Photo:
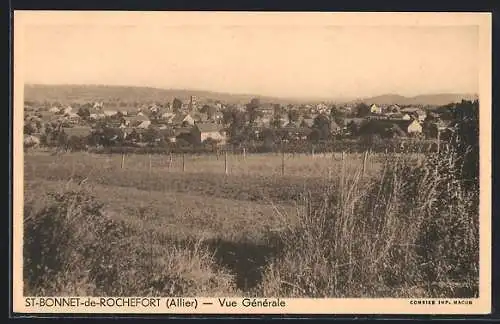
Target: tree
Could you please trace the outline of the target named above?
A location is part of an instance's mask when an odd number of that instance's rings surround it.
[[[462,100],[460,103],[456,104],[453,110],[455,136],[452,139],[451,143],[456,149],[459,156],[463,157],[462,178],[466,181],[466,185],[473,187],[473,186],[478,185],[479,177],[479,100],[469,101]]]
[[[297,122],[299,120],[300,116],[299,111],[295,109],[292,109],[288,111],[288,118],[290,122]]]
[[[370,108],[367,104],[363,103],[359,103],[356,107],[356,113],[357,117],[364,117],[370,114]]]
[[[319,132],[319,139],[321,140],[325,140],[329,138],[330,136],[330,122],[329,118],[325,115],[324,114],[320,114],[314,119],[313,123],[313,127],[311,127]]]
[[[215,106],[211,105],[204,105],[200,110],[201,113],[203,113],[207,114],[208,119],[211,121],[217,112],[217,108]]]
[[[26,122],[24,126],[24,134],[29,135],[31,135],[37,132],[37,129],[35,124],[31,122]]]
[[[255,121],[261,114],[259,113],[258,109],[260,106],[260,99],[256,98],[254,98],[246,105],[246,109],[248,116],[249,120],[251,123]]]
[[[322,135],[320,130],[316,128],[313,128],[311,132],[309,133],[308,138],[311,141],[316,143],[320,140]]]
[[[82,106],[78,109],[77,114],[83,119],[85,119],[90,117],[90,112],[89,108]]]
[[[331,109],[330,110],[330,116],[331,118],[335,118],[340,112],[340,110],[335,106],[337,105],[332,105]]]
[[[347,129],[350,134],[354,136],[358,136],[359,134],[360,128],[359,124],[353,121],[350,121],[347,126]]]
[[[265,128],[262,132],[261,136],[262,136],[263,141],[263,145],[266,149],[270,149],[274,148],[274,146],[277,136],[275,131],[271,128]]]
[[[164,140],[163,135],[160,130],[155,127],[150,127],[145,132],[143,137],[144,141],[151,145],[158,144],[159,144]]]
[[[182,109],[182,104],[183,104],[181,100],[177,98],[174,98],[172,105],[173,112],[177,113],[178,112]]]
[[[202,144],[206,147],[208,147],[214,152],[218,151],[217,150],[218,145],[219,141],[214,139],[210,137],[206,139],[205,139]]]
[[[67,144],[68,148],[72,151],[80,151],[85,150],[88,142],[87,137],[85,137],[71,136],[68,140]]]

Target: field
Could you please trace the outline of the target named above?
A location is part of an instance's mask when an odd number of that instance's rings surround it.
[[[414,267],[422,260],[421,252],[410,246],[424,239],[423,227],[429,225],[426,216],[416,211],[435,192],[425,189],[427,179],[416,179],[411,186],[402,182],[409,172],[417,171],[424,157],[405,155],[397,156],[371,155],[363,163],[363,155],[350,154],[343,157],[339,154],[295,155],[256,154],[219,156],[211,155],[100,155],[85,153],[51,154],[37,151],[24,153],[25,220],[44,216],[65,233],[64,227],[51,217],[57,213],[82,220],[81,225],[71,225],[64,242],[71,247],[75,230],[87,239],[94,257],[68,258],[55,261],[59,280],[47,287],[34,279],[32,287],[25,287],[30,294],[177,295],[273,295],[322,297],[329,296],[425,296],[471,294],[475,287],[473,270],[446,281],[440,265],[424,277],[425,270]],[[116,226],[116,234],[101,233],[99,221],[85,221],[95,216],[95,210],[102,210],[102,214]],[[475,256],[468,249],[462,259],[446,260],[441,253],[432,256],[444,262],[466,263]],[[82,264],[87,264],[90,274],[77,279],[74,272],[82,271]],[[464,218],[454,211],[450,221]],[[461,232],[452,234],[452,239],[466,236]],[[43,235],[33,246],[48,238]],[[30,278],[41,277],[32,273],[25,275]],[[475,235],[466,228],[467,238]],[[408,199],[412,192],[415,196],[411,203]],[[50,197],[51,192],[60,193]]]

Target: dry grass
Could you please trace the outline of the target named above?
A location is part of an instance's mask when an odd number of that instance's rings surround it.
[[[184,154],[184,172],[182,154],[163,155],[129,154],[125,156],[124,169],[130,172],[138,172],[149,171],[151,162],[151,170],[155,173],[165,173],[163,172],[190,174],[202,174],[225,175],[225,158],[224,154],[217,155],[213,154]],[[63,165],[79,169],[94,166],[111,171],[120,171],[123,157],[119,154],[95,154],[79,152],[56,155],[39,152],[29,152],[26,159],[36,161],[39,169],[48,166],[59,167]],[[285,176],[307,178],[326,178],[329,172],[333,175],[339,173],[342,163],[342,153],[331,153],[310,155],[300,154],[288,154],[284,155]],[[282,157],[281,153],[255,154],[229,154],[227,156],[227,164],[228,174],[236,176],[268,177],[281,177],[282,167]],[[363,165],[363,154],[351,153],[345,155],[346,173],[353,173]],[[377,175],[382,165],[381,154],[372,154],[367,161],[366,174]]]
[[[35,240],[28,244],[25,258],[36,260],[51,255],[60,255],[59,260],[41,259],[49,267],[26,274],[29,294],[174,295],[241,295],[311,297],[366,297],[471,296],[477,292],[478,213],[476,192],[465,190],[457,173],[459,159],[454,151],[445,151],[438,157],[430,156],[419,165],[412,156],[375,156],[363,169],[361,156],[349,156],[342,165],[339,156],[286,156],[286,176],[280,176],[281,155],[264,155],[230,156],[230,175],[224,175],[224,158],[189,156],[185,172],[174,163],[168,169],[168,157],[154,156],[150,173],[148,155],[127,157],[124,170],[120,168],[120,156],[105,157],[81,153],[52,156],[45,154],[25,154],[27,230]],[[94,219],[87,232],[74,231],[73,223],[67,223],[67,215]],[[68,178],[76,182],[87,177],[88,188],[72,184],[66,187]],[[69,250],[77,240],[85,243],[83,249]],[[58,225],[46,230],[46,220]],[[58,200],[44,194],[56,191]],[[111,233],[101,232],[101,228],[111,228]],[[38,246],[46,246],[47,250],[37,251]]]
[[[280,236],[283,246],[279,255],[268,264],[260,287],[264,296],[314,297],[472,297],[478,294],[478,267],[479,263],[477,191],[465,191],[460,177],[456,172],[460,158],[450,149],[437,156],[431,156],[421,165],[416,165],[405,158],[387,163],[379,177],[374,179],[367,185],[360,182],[359,173],[344,178],[338,185],[342,189],[325,193],[325,197],[309,197],[306,201],[308,207],[300,217],[298,224],[290,226]]]

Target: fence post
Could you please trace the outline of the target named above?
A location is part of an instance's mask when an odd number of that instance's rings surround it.
[[[124,169],[125,159],[125,153],[122,153],[121,168],[122,169]]]
[[[170,169],[172,165],[173,159],[172,152],[170,152],[169,157],[169,161],[168,168]]]
[[[225,175],[229,174],[228,173],[228,156],[227,151],[226,149],[225,154],[224,165]]]
[[[345,178],[345,153],[346,152],[342,151],[341,158],[341,169],[340,182],[341,180],[340,186],[340,190],[339,192],[341,193],[340,197],[343,197],[342,193],[343,193]]]
[[[185,154],[183,151],[182,156],[182,170],[184,173],[185,169]]]
[[[281,175],[284,176],[285,170],[285,153],[284,149],[282,149],[281,170]]]
[[[366,171],[366,167],[368,156],[368,151],[366,151],[364,152],[363,161],[362,172],[362,176],[364,176]]]
[[[151,173],[152,165],[152,159],[151,154],[148,154],[149,162],[149,173]]]
[[[439,155],[440,151],[440,131],[438,128],[437,133],[437,152]]]

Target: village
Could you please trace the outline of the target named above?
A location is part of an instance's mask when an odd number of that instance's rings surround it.
[[[25,136],[25,146],[59,147],[64,146],[74,150],[83,150],[92,147],[114,147],[119,146],[146,147],[220,147],[228,144],[242,146],[256,146],[267,147],[270,151],[280,143],[322,143],[345,139],[363,140],[368,138],[373,142],[382,142],[397,139],[401,141],[406,139],[435,140],[448,126],[446,114],[440,114],[440,107],[416,106],[400,106],[396,104],[376,105],[362,102],[337,105],[321,103],[296,105],[292,104],[287,105],[263,102],[258,97],[245,104],[231,104],[209,99],[199,100],[194,96],[189,96],[185,101],[175,97],[170,103],[162,104],[157,102],[137,104],[123,108],[115,103],[99,101],[69,104],[25,102],[24,132]]]

